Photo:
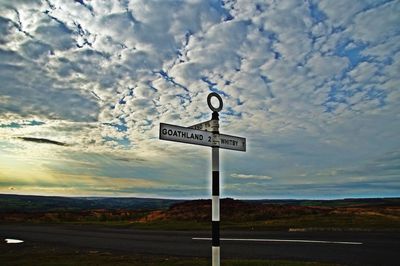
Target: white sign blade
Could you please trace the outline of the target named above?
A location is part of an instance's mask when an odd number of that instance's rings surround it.
[[[241,137],[228,135],[222,134],[220,134],[220,148],[234,150],[246,152],[246,139]]]
[[[208,146],[212,146],[212,133],[207,131],[197,130],[189,128],[173,125],[162,123],[160,123],[160,127],[159,138],[163,140],[173,141],[198,145]]]
[[[187,128],[189,128],[198,130],[211,131],[212,129],[212,121],[214,120],[208,120],[210,121],[206,121],[198,124],[193,125]]]

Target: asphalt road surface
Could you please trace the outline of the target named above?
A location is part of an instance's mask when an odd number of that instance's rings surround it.
[[[280,259],[314,261],[337,263],[345,265],[400,265],[400,232],[280,232],[246,231],[221,231],[221,259],[228,258],[255,259]],[[4,239],[18,239],[23,240],[25,245],[30,243],[37,245],[43,244],[48,246],[72,248],[76,249],[118,252],[129,254],[150,254],[191,257],[211,257],[211,248],[210,233],[202,231],[160,231],[110,228],[82,226],[12,225],[0,225],[0,241],[3,248],[7,248]]]

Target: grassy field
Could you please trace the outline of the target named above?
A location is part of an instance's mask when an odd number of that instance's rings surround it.
[[[371,213],[355,214],[333,214],[327,215],[313,214],[296,217],[282,218],[276,218],[260,221],[235,222],[222,220],[220,226],[222,230],[286,230],[326,230],[326,231],[333,230],[372,230],[400,230],[400,217],[388,215],[379,215]],[[154,230],[211,230],[211,223],[202,221],[163,220],[156,220],[148,222],[126,221],[101,221],[71,222],[71,224],[86,224],[115,227],[123,227]]]
[[[312,231],[324,230],[322,231],[348,230],[352,231],[357,230],[361,231],[364,230],[376,231],[383,230],[400,230],[400,216],[385,215],[370,213],[355,214],[349,213],[330,214],[326,215],[318,214],[312,214],[294,217],[282,218],[274,218],[258,221],[229,221],[222,219],[220,224],[221,230],[268,230],[272,231],[277,230],[306,230]],[[207,221],[171,220],[158,220],[143,222],[128,219],[126,220],[115,220],[91,219],[75,221],[64,221],[58,220],[28,221],[12,221],[13,223],[46,224],[77,224],[99,226],[104,226],[124,228],[130,228],[154,230],[211,230],[211,223]]]
[[[123,266],[141,266],[145,265],[152,266],[206,266],[211,264],[210,259],[202,258],[182,258],[162,256],[138,255],[119,255],[106,252],[90,251],[61,251],[53,248],[41,249],[29,247],[29,248],[18,249],[17,247],[10,249],[0,245],[0,265],[5,266],[35,265],[46,266],[100,266],[104,265]],[[287,261],[288,260],[231,260],[221,260],[221,266],[312,266],[333,266],[338,264],[330,264],[315,262]]]
[[[143,229],[178,230],[210,230],[211,210],[211,200],[180,201],[148,199],[83,199],[55,197],[41,197],[0,195],[0,223],[33,223],[56,224],[85,224],[118,227],[127,227]],[[230,199],[221,199],[221,229],[264,230],[374,230],[400,230],[400,198],[388,198],[386,199],[352,199],[327,201],[293,200],[276,200],[246,201]],[[28,211],[30,205],[33,208]]]

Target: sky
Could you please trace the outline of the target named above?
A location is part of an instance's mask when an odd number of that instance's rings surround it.
[[[177,198],[210,198],[211,148],[159,140],[159,124],[166,123],[187,127],[210,119],[211,113],[206,101],[209,92],[216,92],[222,97],[224,106],[220,114],[220,133],[246,137],[247,152],[220,150],[221,196],[239,198],[299,198],[320,199],[362,197],[400,197],[400,1],[358,0],[284,1],[228,0],[170,0],[56,1],[0,0],[0,193],[75,196],[107,196]]]

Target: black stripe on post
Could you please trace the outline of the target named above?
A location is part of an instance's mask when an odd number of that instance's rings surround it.
[[[212,246],[217,247],[221,246],[220,245],[220,233],[219,228],[220,222],[218,221],[212,221]]]
[[[219,196],[220,191],[219,184],[219,171],[213,171],[212,174],[212,196]]]

